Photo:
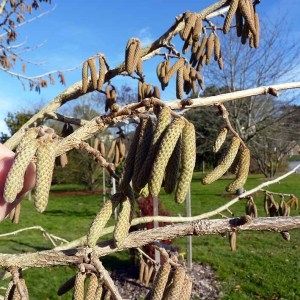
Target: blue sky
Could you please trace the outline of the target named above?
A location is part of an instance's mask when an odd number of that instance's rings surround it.
[[[124,59],[124,52],[127,41],[132,37],[138,37],[144,46],[148,45],[168,29],[174,22],[176,16],[187,10],[197,12],[216,2],[205,0],[200,1],[190,0],[182,1],[158,0],[140,1],[136,0],[122,1],[105,1],[97,0],[81,1],[53,0],[51,5],[43,4],[40,13],[50,9],[54,10],[35,21],[21,27],[18,31],[18,43],[26,41],[26,46],[31,47],[44,43],[42,46],[25,54],[29,60],[43,64],[29,66],[25,74],[32,76],[54,70],[62,70],[77,67],[74,71],[64,73],[66,78],[67,86],[57,83],[41,90],[41,94],[30,92],[27,86],[25,90],[17,79],[0,72],[1,87],[0,92],[0,131],[7,132],[4,120],[8,112],[14,112],[32,108],[43,105],[50,101],[67,87],[81,79],[81,63],[89,57],[99,52],[104,53],[109,64],[112,68],[120,64]],[[288,14],[288,19],[291,24],[291,34],[296,39],[300,40],[300,23],[298,15],[300,11],[300,0],[280,0],[272,1],[262,0],[257,9],[261,18],[271,20]],[[175,95],[170,91],[166,91],[162,98],[174,99]],[[124,77],[117,77],[115,82],[117,86],[127,82]],[[150,70],[150,66],[145,65],[146,69]],[[19,71],[16,65],[15,73]],[[152,74],[148,78],[150,83]]]

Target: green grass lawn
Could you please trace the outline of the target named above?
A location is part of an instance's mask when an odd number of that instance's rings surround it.
[[[221,284],[224,299],[300,299],[300,261],[299,257],[300,241],[300,230],[291,231],[291,240],[287,242],[283,240],[280,234],[268,232],[244,232],[238,234],[237,251],[231,253],[228,238],[219,236],[211,236],[193,237],[193,261],[209,264],[213,267]],[[24,199],[22,206],[20,224],[12,224],[8,219],[0,224],[0,234],[17,230],[26,227],[39,225],[51,233],[55,235],[70,241],[86,234],[91,221],[103,203],[102,195],[66,194],[57,193],[70,190],[82,191],[81,186],[53,186],[53,191],[46,211],[42,214],[35,212],[33,202]],[[71,299],[71,292],[62,297],[56,296],[56,291],[61,284],[75,273],[75,268],[67,266],[43,269],[32,269],[24,271],[24,276],[28,285],[31,299]],[[226,194],[225,187],[230,179],[224,178],[208,186],[203,186],[200,182],[201,174],[196,172],[191,187],[192,193],[192,215],[198,215],[217,208],[230,200],[234,196]],[[32,252],[53,248],[52,244],[42,236],[41,231],[33,230],[14,235],[0,238],[0,253],[15,253]],[[293,193],[300,198],[299,175],[295,174],[268,188],[272,192]],[[173,197],[162,192],[160,198],[165,209],[171,211],[172,215],[185,215],[185,204],[180,205],[174,204]],[[111,255],[103,258],[103,264],[112,269],[114,265],[129,265],[128,254],[124,252]],[[266,180],[259,176],[250,176],[247,182],[246,189],[250,189]],[[244,215],[244,201],[242,200],[230,208],[234,216]],[[263,192],[258,192],[254,198],[259,210],[259,216],[265,216],[263,209]],[[174,245],[179,248],[181,252],[186,252],[186,238],[181,238],[174,241]],[[299,215],[298,211],[292,210],[292,215]],[[4,280],[0,286],[5,286],[8,280]],[[224,215],[231,217],[230,213],[226,211]],[[109,224],[112,225],[114,221],[112,217]],[[222,218],[218,214],[215,218]],[[4,293],[0,289],[0,295]]]

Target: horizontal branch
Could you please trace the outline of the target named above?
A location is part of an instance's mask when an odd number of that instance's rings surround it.
[[[230,200],[230,201],[214,210],[194,216],[188,217],[176,216],[145,216],[133,219],[131,223],[131,226],[153,222],[179,223],[188,222],[194,222],[212,217],[225,211],[229,209],[233,205],[245,198],[263,189],[263,187],[269,186],[279,182],[285,178],[296,172],[296,170],[300,168],[300,164],[299,164],[288,172],[278,177],[271,180],[267,181],[252,189],[248,191],[246,191],[240,195]],[[65,250],[81,246],[86,246],[86,236],[83,236],[66,244],[60,245],[54,249],[61,250]],[[106,235],[113,232],[115,226],[109,226],[102,230],[102,236]]]
[[[270,91],[277,91],[291,89],[300,88],[300,81],[296,82],[292,82],[273,85],[267,86],[263,86],[240,91],[222,94],[208,97],[204,97],[192,99],[193,104],[184,108],[192,108],[204,106],[209,106],[226,102],[236,100],[242,99],[247,97],[261,95],[270,93]],[[168,106],[172,109],[176,110],[177,109],[182,109],[182,100],[174,100],[167,102]]]
[[[122,251],[131,248],[141,247],[147,244],[163,240],[171,240],[179,237],[195,235],[199,236],[204,235],[222,234],[233,231],[269,231],[278,232],[296,229],[300,229],[300,217],[278,217],[256,218],[252,220],[248,215],[247,218],[243,217],[239,218],[223,219],[210,219],[201,220],[184,224],[175,224],[148,230],[145,232],[144,230],[131,232],[120,247],[114,247],[112,240],[104,242],[93,248],[81,248],[62,251],[52,250],[36,252],[37,253],[11,254],[0,254],[0,268],[6,269],[11,266],[17,266],[20,268],[25,268],[46,267],[62,265],[76,265],[82,262],[82,259],[87,257],[87,255],[93,252],[99,257],[103,257],[112,253]],[[245,223],[245,219],[250,222]]]

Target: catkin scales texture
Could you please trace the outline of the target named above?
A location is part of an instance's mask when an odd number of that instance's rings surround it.
[[[192,178],[196,160],[196,138],[194,125],[190,122],[186,122],[182,132],[182,136],[181,159],[181,169],[177,187],[175,195],[175,200],[177,203],[181,203],[185,200]]]
[[[215,169],[214,169],[203,178],[202,181],[203,184],[210,184],[221,177],[229,168],[232,164],[238,152],[240,144],[240,141],[238,137],[233,137],[233,138],[227,152],[221,161]]]
[[[56,152],[55,144],[49,141],[44,141],[39,147],[37,151],[36,175],[36,182],[34,198],[34,203],[35,207],[38,212],[42,212],[46,209],[48,202],[49,193],[51,185],[52,177],[55,161],[55,150]]]
[[[111,199],[106,200],[102,207],[95,217],[90,226],[87,236],[87,243],[89,247],[93,247],[96,245],[97,241],[101,235],[103,229],[107,223],[113,212],[117,204],[122,198],[122,194],[118,193],[113,195]]]
[[[173,151],[179,137],[185,124],[184,120],[180,118],[176,118],[168,127],[162,140],[156,157],[154,162],[152,168],[149,181],[149,191],[152,196],[157,196],[160,190],[162,183],[166,166]]]
[[[16,198],[18,193],[22,190],[24,183],[24,178],[26,170],[31,160],[35,154],[37,149],[37,144],[35,140],[32,140],[27,143],[27,145],[22,148],[21,151],[17,152],[14,162],[7,176],[4,191],[4,197],[7,202],[13,202]]]

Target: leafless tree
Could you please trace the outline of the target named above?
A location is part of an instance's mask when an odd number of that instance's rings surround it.
[[[69,87],[35,115],[16,133],[4,144],[11,149],[16,149],[17,155],[5,183],[5,206],[10,202],[14,203],[15,196],[22,187],[23,172],[32,158],[36,162],[37,174],[34,203],[39,212],[46,210],[54,161],[55,157],[74,149],[84,150],[103,167],[107,169],[112,177],[119,181],[119,190],[105,202],[87,231],[87,235],[76,240],[48,251],[15,255],[9,254],[0,254],[0,267],[10,272],[13,278],[9,287],[21,295],[23,299],[28,299],[21,272],[22,269],[34,267],[47,267],[59,265],[75,265],[79,267],[77,275],[72,280],[74,287],[74,298],[83,296],[85,279],[95,276],[101,279],[100,285],[117,300],[122,298],[111,277],[101,263],[101,257],[117,251],[139,247],[156,241],[175,238],[179,236],[224,233],[231,233],[231,244],[234,249],[236,232],[240,230],[271,230],[282,233],[284,238],[289,239],[288,230],[300,227],[299,217],[289,217],[287,212],[271,214],[272,200],[266,202],[271,218],[258,218],[250,212],[245,216],[226,220],[208,220],[208,218],[227,209],[242,198],[250,196],[259,189],[276,182],[293,173],[296,169],[240,195],[216,210],[201,215],[188,218],[178,217],[145,217],[133,219],[133,211],[136,196],[148,194],[157,197],[164,179],[164,189],[171,186],[171,178],[167,179],[167,168],[172,168],[173,175],[178,174],[175,202],[179,203],[184,201],[190,183],[195,161],[195,134],[193,126],[182,114],[182,110],[206,106],[214,106],[226,123],[228,131],[228,138],[232,139],[225,158],[215,170],[203,179],[203,183],[208,184],[217,179],[236,161],[238,166],[236,178],[227,189],[233,190],[243,185],[247,179],[249,168],[250,153],[246,142],[238,132],[236,126],[224,104],[235,101],[238,105],[243,98],[250,100],[252,96],[272,94],[282,90],[300,88],[300,83],[296,82],[261,86],[214,96],[192,99],[184,97],[203,83],[198,68],[209,68],[215,50],[215,58],[222,70],[223,59],[218,46],[216,29],[210,20],[223,13],[227,13],[222,29],[226,35],[230,30],[235,12],[240,15],[243,24],[237,24],[242,32],[243,39],[258,48],[259,27],[254,10],[258,2],[239,0],[221,0],[197,13],[186,12],[176,18],[175,23],[160,37],[150,45],[142,49],[138,39],[132,37],[124,49],[125,62],[115,68],[111,68],[104,55],[99,53],[85,61],[82,68],[82,80]],[[92,147],[86,142],[91,137],[102,133],[111,126],[115,126],[130,119],[139,119],[136,134],[126,157],[124,170],[121,176],[116,173],[114,164],[108,161],[99,150]],[[66,103],[94,90],[106,95],[106,113],[84,122],[74,117],[68,117],[57,113],[57,109]],[[178,100],[166,102],[159,99],[159,89],[146,81],[142,67],[143,61],[151,58],[156,55],[160,56],[163,60],[156,70],[162,89],[166,88],[171,77],[176,74],[177,78],[176,91]],[[176,286],[170,284],[168,288],[159,290],[155,283],[148,297],[152,297],[153,293],[162,292],[171,296],[175,291],[181,293],[181,287],[190,287],[190,281],[183,267],[164,248],[158,247],[163,254],[172,272],[163,279],[173,278]],[[120,106],[112,81],[119,74],[130,76],[138,82],[138,102]],[[73,132],[63,137],[43,125],[49,119],[80,125]],[[167,222],[180,223],[147,231],[136,231],[129,233],[131,226],[156,220]],[[117,206],[118,217],[113,227],[105,227],[107,221]],[[179,35],[184,45],[182,51],[178,51],[172,43],[172,39]],[[108,232],[113,232],[113,240],[97,244],[99,237]],[[149,166],[150,177],[140,175],[143,167],[150,160]],[[195,65],[187,61],[195,59],[196,49],[200,53]],[[207,43],[203,49],[201,45],[207,37]],[[99,280],[91,288],[97,288]],[[189,295],[191,288],[184,295]]]

